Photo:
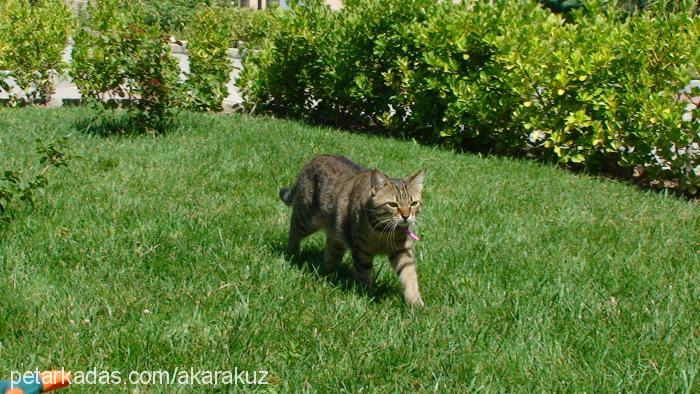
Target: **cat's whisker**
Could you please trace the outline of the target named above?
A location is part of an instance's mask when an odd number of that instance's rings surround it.
[[[380,236],[380,241],[381,243],[381,239],[385,234],[386,236],[386,245],[389,246],[390,239],[391,241],[393,233],[392,229],[394,225],[395,226],[396,222],[394,218],[389,218],[389,222],[385,228],[383,229],[388,231],[382,231],[382,233]]]
[[[394,221],[390,230],[390,232],[391,246],[392,248],[396,248],[396,244],[395,234],[396,227],[399,225],[399,221],[395,220]]]
[[[386,237],[386,239],[384,242],[387,246],[389,243],[389,231],[382,231],[382,234],[381,232],[379,242],[381,245],[383,237]],[[391,223],[385,228],[386,229],[390,228]]]
[[[393,219],[387,226],[385,229],[387,231],[383,231],[380,235],[380,244],[382,241],[382,239],[385,235],[386,237],[385,243],[388,247],[389,246],[390,236],[390,230],[392,223],[393,225]]]
[[[389,225],[390,227],[392,220],[393,222],[393,218],[388,218],[375,223],[379,226],[380,225],[382,225],[380,232],[381,233],[382,233],[386,230]]]
[[[396,229],[398,228],[399,223],[398,221],[394,227],[393,232],[394,235],[396,233]],[[397,248],[396,241],[396,237],[394,236],[392,236],[392,238],[394,242],[394,248]]]
[[[391,218],[385,218],[381,220],[376,224],[381,224],[393,222],[392,221],[395,219]]]
[[[379,236],[379,243],[382,243],[382,239],[386,236],[386,243],[388,246],[389,238],[389,231],[391,226],[393,222],[393,218],[387,218],[387,223],[382,229]]]
[[[391,249],[391,248],[395,248],[394,226],[395,225],[392,225],[387,235],[387,247]]]

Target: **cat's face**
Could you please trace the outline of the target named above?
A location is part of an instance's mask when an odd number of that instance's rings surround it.
[[[421,196],[425,171],[422,170],[412,176],[402,180],[390,180],[386,175],[375,169],[372,173],[372,195],[371,204],[380,226],[391,228],[398,226],[407,227],[415,223],[422,206]]]

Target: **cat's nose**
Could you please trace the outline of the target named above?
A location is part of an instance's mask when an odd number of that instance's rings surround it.
[[[402,219],[403,217],[404,222],[407,221],[410,215],[405,215],[401,214]]]

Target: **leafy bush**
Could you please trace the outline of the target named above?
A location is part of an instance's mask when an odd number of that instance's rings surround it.
[[[317,104],[329,105],[334,93],[338,93],[333,88],[335,77],[333,70],[335,66],[334,58],[338,31],[334,29],[337,13],[333,12],[319,0],[305,1],[304,7],[292,3],[293,8],[279,16],[279,29],[271,32],[268,40],[263,41],[262,50],[249,57],[250,61],[246,61],[240,80],[248,98],[248,102],[251,106],[262,104],[271,106],[276,113],[296,117],[314,117],[321,116],[322,108],[317,108]]]
[[[80,28],[75,37],[71,75],[84,98],[93,98],[99,105],[107,106],[109,100],[128,99],[130,104],[128,108],[129,124],[135,127],[140,127],[149,132],[163,131],[173,121],[178,103],[181,99],[181,88],[179,84],[179,67],[171,52],[166,35],[157,22],[152,20],[141,1],[137,0],[103,0],[98,2],[90,3],[80,21]]]
[[[238,8],[238,1],[234,0],[143,0],[146,7],[146,12],[155,20],[157,20],[162,29],[169,34],[173,34],[179,36],[185,31],[189,21],[193,19],[198,5],[216,6],[234,8]]]
[[[228,51],[232,33],[230,25],[226,23],[226,17],[220,7],[200,6],[197,11],[191,23],[188,27],[188,50],[190,66],[190,73],[187,80],[188,96],[187,106],[193,109],[201,111],[219,111],[222,107],[222,101],[228,94],[227,85],[233,65]]]
[[[262,45],[264,40],[278,30],[279,23],[279,19],[285,12],[275,6],[271,6],[263,10],[256,10],[248,7],[234,8],[227,8],[225,11],[228,19],[227,24],[232,28],[232,41],[243,41],[247,47],[252,48],[258,47]]]
[[[269,33],[276,29],[276,17],[281,12],[278,6],[270,2],[265,10],[258,10],[247,7],[239,7],[239,0],[143,0],[146,7],[146,11],[152,20],[157,20],[163,30],[182,39],[190,40],[190,34],[194,32],[189,25],[197,18],[198,6],[217,7],[222,15],[227,19],[226,26],[222,24],[216,27],[230,29],[232,33],[231,39],[235,41],[243,41],[250,47],[258,47]]]
[[[513,108],[519,100],[506,83],[507,71],[498,60],[499,52],[498,42],[490,39],[515,34],[511,29],[519,25],[521,39],[525,40],[530,32],[540,30],[553,23],[558,26],[561,20],[544,11],[533,3],[515,3],[511,5],[495,7],[481,1],[471,6],[443,5],[437,9],[426,22],[415,27],[415,46],[419,56],[412,61],[399,62],[386,72],[386,82],[401,94],[393,96],[391,104],[395,110],[386,113],[382,120],[385,127],[394,128],[426,141],[446,143],[468,149],[504,153],[516,150],[519,144],[513,137],[514,125]]]
[[[38,170],[31,168],[23,171],[15,170],[5,170],[0,180],[0,221],[6,221],[10,219],[11,207],[15,201],[20,201],[28,204],[33,207],[36,203],[37,199],[37,194],[48,185],[47,173],[52,168],[58,168],[67,166],[72,157],[65,152],[67,145],[67,136],[47,144],[40,140],[36,140],[37,146],[38,159],[40,167]]]
[[[0,5],[0,70],[9,70],[0,72],[0,88],[11,94],[13,102],[47,102],[55,91],[54,77],[65,69],[61,56],[74,23],[72,13],[62,0],[4,0]],[[23,93],[18,96],[10,93],[10,86],[1,80],[12,76]]]
[[[393,119],[406,118],[405,107],[395,104],[409,93],[409,87],[394,79],[396,74],[410,69],[420,62],[423,54],[418,45],[418,28],[434,16],[437,9],[436,1],[427,0],[411,0],[400,2],[389,0],[380,0],[375,2],[356,1],[347,3],[347,10],[337,23],[341,24],[342,28],[337,35],[325,33],[336,51],[331,50],[328,65],[331,85],[317,90],[324,91],[324,96],[318,108],[324,113],[328,111],[327,105],[331,106],[331,111],[339,114],[338,122],[355,124],[361,127],[381,124],[390,130],[395,129]]]
[[[697,111],[691,113],[679,93],[698,74],[700,19],[689,6],[671,11],[663,4],[642,13],[625,13],[593,1],[569,15],[572,23],[532,2],[518,2],[458,4],[417,0],[348,1],[345,9],[335,14],[318,2],[305,2],[280,18],[280,27],[261,50],[247,59],[241,82],[247,106],[265,106],[276,114],[303,118],[344,127],[361,128],[459,147],[468,150],[524,155],[558,161],[564,165],[631,176],[633,169],[650,181],[672,180],[692,194],[700,187],[700,122]]]
[[[692,194],[700,184],[700,122],[682,120],[687,104],[679,100],[679,93],[695,74],[700,63],[700,51],[693,43],[700,32],[700,18],[692,17],[687,13],[649,12],[621,19],[615,8],[600,8],[594,3],[588,3],[587,10],[575,14],[575,22],[530,38],[530,43],[539,40],[540,44],[525,44],[504,35],[501,51],[501,62],[504,68],[510,69],[508,84],[521,100],[513,112],[522,129],[520,137],[528,136],[527,147],[540,156],[550,156],[563,163],[572,163],[591,169],[613,171],[636,168],[652,179],[675,179]],[[531,50],[541,44],[547,51],[546,57],[539,49]]]

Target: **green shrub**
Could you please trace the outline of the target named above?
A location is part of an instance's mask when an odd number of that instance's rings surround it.
[[[379,0],[375,2],[356,1],[349,2],[338,23],[343,27],[336,33],[327,36],[335,40],[331,43],[337,50],[330,52],[329,65],[331,80],[330,91],[325,94],[324,105],[319,106],[323,113],[327,112],[326,106],[330,105],[332,111],[341,113],[338,120],[364,128],[374,125],[382,125],[387,131],[401,129],[396,120],[406,118],[405,106],[397,105],[410,93],[408,86],[397,81],[395,75],[406,72],[420,62],[423,54],[418,45],[418,33],[420,27],[434,17],[438,7],[436,1],[426,0],[409,0],[402,2],[390,0]]]
[[[10,87],[1,80],[7,77],[13,77],[17,85],[23,92],[19,95],[11,95],[12,102],[47,102],[55,91],[54,77],[64,71],[65,65],[60,58],[74,24],[72,13],[62,0],[4,0],[0,5],[0,70],[9,70],[0,74],[0,88],[10,93]]]
[[[279,18],[283,15],[284,11],[272,5],[264,10],[256,10],[248,7],[234,8],[229,8],[225,9],[228,20],[228,24],[232,30],[232,41],[243,41],[247,47],[252,48],[260,47],[263,43],[263,41],[278,31],[280,22]]]
[[[643,169],[651,179],[676,179],[693,194],[700,185],[700,153],[697,148],[700,137],[700,123],[681,120],[686,104],[678,99],[678,94],[696,73],[700,58],[700,51],[692,43],[698,38],[700,19],[685,13],[651,12],[620,18],[615,8],[599,8],[595,3],[588,3],[588,10],[575,14],[575,22],[530,38],[531,45],[504,35],[500,51],[502,67],[510,69],[507,86],[521,98],[513,111],[522,130],[519,138],[528,137],[525,145],[539,156],[551,157],[563,163],[573,164],[594,170]],[[546,55],[536,48],[540,45],[547,51]],[[675,152],[679,149],[688,153],[680,155]]]
[[[322,111],[313,105],[320,99],[324,106],[335,91],[332,87],[334,60],[333,56],[336,37],[334,27],[338,13],[334,13],[319,0],[306,1],[303,7],[293,3],[292,9],[279,15],[279,29],[271,32],[268,40],[263,41],[262,49],[249,57],[241,75],[240,83],[251,105],[265,104],[271,106],[276,113],[298,117],[313,117]]]
[[[698,78],[700,19],[690,7],[675,7],[672,12],[662,4],[645,12],[631,14],[593,1],[569,15],[571,24],[533,2],[467,3],[386,0],[372,1],[347,1],[347,7],[337,14],[314,1],[295,7],[280,19],[280,27],[263,49],[246,60],[241,84],[248,107],[264,105],[278,115],[299,117],[348,128],[362,128],[477,151],[524,155],[558,161],[564,165],[631,176],[633,168],[650,181],[672,180],[692,194],[700,187],[700,124],[696,111],[688,113],[679,93],[692,78]]]
[[[22,170],[4,170],[0,179],[0,222],[11,220],[12,207],[17,201],[26,203],[32,207],[36,204],[37,196],[48,184],[48,180],[47,176],[50,169],[55,168],[65,167],[73,157],[66,152],[67,146],[67,137],[64,137],[46,144],[41,139],[36,140],[37,146],[39,168],[30,168]]]
[[[403,62],[387,72],[386,82],[400,92],[392,101],[392,107],[402,109],[385,116],[383,123],[420,139],[457,146],[471,150],[504,153],[518,150],[520,143],[513,133],[516,129],[513,109],[520,100],[507,84],[508,71],[499,60],[499,40],[505,36],[518,36],[525,44],[529,37],[546,29],[560,26],[561,20],[543,10],[534,3],[521,2],[503,6],[492,6],[482,1],[472,5],[458,5],[444,4],[424,23],[415,27],[415,47],[419,54],[412,62]]]
[[[217,7],[201,6],[194,15],[194,19],[188,27],[188,50],[190,66],[190,73],[187,80],[188,97],[187,106],[195,110],[204,111],[219,111],[222,107],[222,102],[228,94],[227,85],[233,66],[229,53],[229,49],[231,37],[231,27],[226,22],[226,17],[221,8]]]
[[[151,20],[142,2],[137,0],[102,0],[90,4],[80,20],[80,28],[75,37],[71,74],[83,97],[93,99],[102,106],[108,106],[110,100],[128,99],[130,104],[127,109],[130,125],[141,128],[148,132],[159,132],[168,127],[174,118],[176,108],[182,98],[179,83],[179,67],[171,52],[166,35],[156,21]]]
[[[218,6],[232,8],[238,8],[238,1],[232,0],[143,0],[147,12],[153,20],[156,20],[161,27],[166,33],[175,35],[179,38],[187,38],[182,36],[185,31],[189,21],[193,19],[198,5]]]

